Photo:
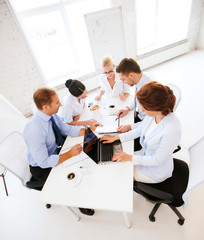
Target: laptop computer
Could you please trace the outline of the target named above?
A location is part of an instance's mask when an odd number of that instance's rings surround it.
[[[101,142],[100,141],[98,137],[93,133],[89,127],[86,127],[84,136],[83,149],[83,150],[95,163],[100,164],[108,163],[112,162],[113,164],[112,157],[116,152],[117,154],[117,149],[122,150],[122,145],[120,141],[119,140],[112,143],[104,144]]]

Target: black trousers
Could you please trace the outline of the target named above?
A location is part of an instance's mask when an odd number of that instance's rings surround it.
[[[142,149],[142,146],[140,144],[140,137],[135,139],[134,140],[134,151],[138,151]],[[134,119],[134,123],[140,122],[141,120],[136,113],[136,117]]]
[[[40,182],[41,188],[42,188],[45,183],[46,180],[49,175],[50,172],[52,168],[43,168],[45,169],[38,167],[39,166],[34,167],[30,165],[29,164],[30,170],[30,171],[32,175],[31,181],[36,181]]]

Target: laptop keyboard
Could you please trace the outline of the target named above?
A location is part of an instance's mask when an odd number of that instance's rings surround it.
[[[113,145],[111,144],[102,144],[101,142],[100,146],[101,148],[102,160],[103,162],[110,161],[112,161],[113,151]]]

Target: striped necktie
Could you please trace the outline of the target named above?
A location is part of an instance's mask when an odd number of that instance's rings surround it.
[[[56,141],[55,139],[57,145],[59,146],[57,147],[61,147],[62,146],[64,142],[64,138],[61,133],[60,130],[55,122],[54,118],[51,116],[51,119],[50,117],[52,124],[52,126],[55,137]]]

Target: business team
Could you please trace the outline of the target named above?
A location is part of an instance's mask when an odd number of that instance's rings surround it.
[[[135,146],[135,154],[129,155],[124,152],[120,151],[113,156],[112,161],[132,161],[134,166],[134,178],[139,181],[151,183],[161,182],[171,176],[173,171],[173,159],[172,155],[174,150],[180,141],[181,135],[181,124],[173,111],[176,100],[172,90],[168,87],[150,79],[146,74],[142,72],[137,62],[131,58],[124,58],[120,63],[116,69],[110,57],[105,57],[103,63],[104,75],[100,79],[101,88],[100,93],[95,100],[101,100],[102,95],[107,96],[118,97],[124,102],[129,94],[129,86],[135,86],[135,91],[133,103],[124,109],[119,110],[118,117],[122,117],[132,110],[135,110],[135,123],[130,125],[120,126],[118,129],[119,135],[115,136],[110,136],[106,135],[101,138],[105,144],[120,139],[121,142],[136,139]],[[89,125],[94,130],[99,124],[93,118],[86,121],[79,121],[79,116],[83,110],[87,93],[85,86],[79,81],[70,79],[64,84],[68,88],[68,92],[64,98],[62,107],[56,92],[52,89],[48,88],[41,88],[36,91],[33,96],[34,101],[38,110],[26,126],[24,132],[24,138],[28,148],[28,160],[33,180],[41,181],[43,186],[52,168],[57,165],[78,154],[82,151],[82,147],[79,143],[73,147],[66,153],[58,155],[60,149],[63,144],[65,136],[79,136],[84,134],[84,128],[80,125]],[[85,209],[79,208],[81,212],[88,215],[94,215],[94,209]],[[59,108],[61,108],[58,115]]]

